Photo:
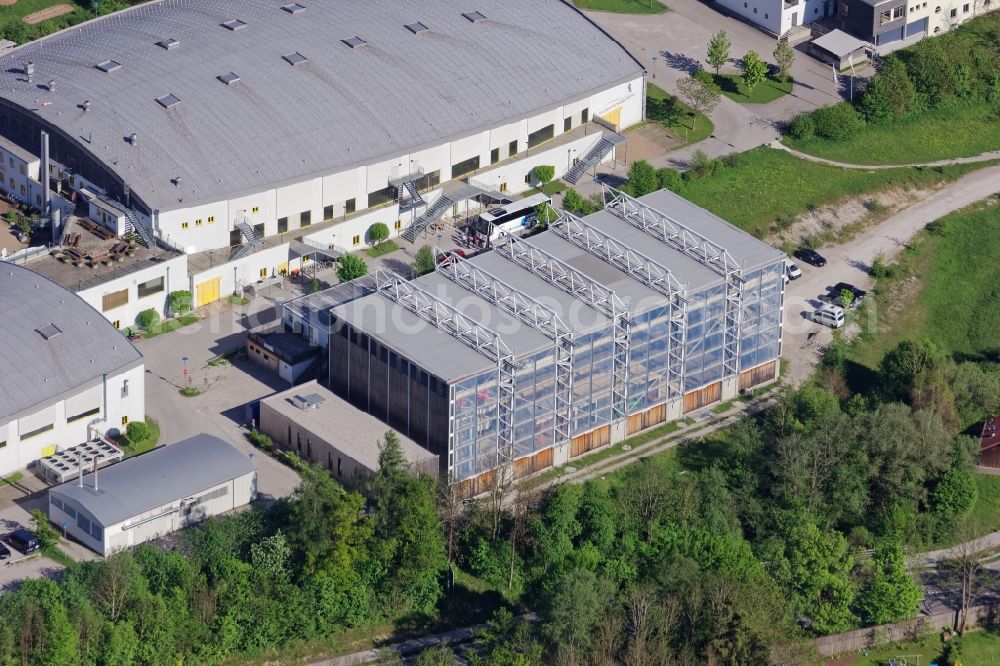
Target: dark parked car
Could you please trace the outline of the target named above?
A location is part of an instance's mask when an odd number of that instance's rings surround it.
[[[11,551],[4,545],[0,542],[0,560],[5,560],[11,558]]]
[[[40,549],[40,544],[36,535],[24,528],[19,528],[7,535],[7,542],[18,550],[26,554],[32,553]]]
[[[438,264],[448,264],[451,260],[448,254],[452,254],[456,255],[461,258],[466,258],[466,254],[465,251],[459,248],[453,248],[447,253],[441,252],[443,253],[438,254],[436,259]]]
[[[822,267],[826,265],[826,259],[813,249],[809,248],[800,248],[793,253],[795,257],[807,263],[816,267]]]
[[[864,299],[867,294],[867,292],[858,288],[850,283],[838,282],[829,290],[832,292],[839,295],[842,291],[850,291],[853,295],[853,303],[858,304]]]

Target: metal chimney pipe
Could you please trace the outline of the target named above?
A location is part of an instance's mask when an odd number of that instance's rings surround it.
[[[78,481],[79,487],[83,488],[83,455],[81,451],[78,451],[78,470],[79,468]]]
[[[50,161],[49,150],[49,134],[45,131],[41,131],[41,163],[39,180],[43,189],[42,214],[49,214],[51,204],[49,182]],[[53,229],[53,240],[55,237],[55,229]]]
[[[93,459],[93,466],[94,484],[94,488],[96,492],[99,489],[98,484],[98,457],[95,455]]]

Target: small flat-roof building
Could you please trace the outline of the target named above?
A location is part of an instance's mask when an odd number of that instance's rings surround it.
[[[171,445],[158,448],[146,454],[134,457],[53,488],[49,492],[48,513],[50,520],[85,545],[103,555],[155,539],[179,529],[248,504],[256,496],[256,471],[249,457],[219,438],[205,434],[199,434]]]
[[[816,57],[824,62],[835,65],[839,71],[853,64],[858,64],[867,58],[865,42],[841,30],[833,30],[811,41],[811,48]]]
[[[326,467],[334,477],[348,485],[355,485],[378,470],[378,443],[389,428],[376,418],[357,409],[313,380],[260,400],[260,430],[266,434],[279,446],[297,452],[300,456]],[[397,433],[403,452],[413,473],[438,474],[438,456],[425,449],[408,437]]]

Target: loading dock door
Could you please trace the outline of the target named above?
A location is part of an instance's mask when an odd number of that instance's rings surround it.
[[[219,300],[220,296],[220,292],[221,276],[219,276],[201,283],[196,286],[197,296],[197,307],[201,307],[208,304]]]

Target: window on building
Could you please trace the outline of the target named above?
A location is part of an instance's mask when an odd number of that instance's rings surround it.
[[[266,278],[268,273],[267,268],[260,268],[259,271],[259,276],[262,278]]]
[[[957,8],[953,8],[950,12],[950,17],[954,18],[955,17],[957,16]]]
[[[476,171],[480,166],[480,157],[477,155],[475,156],[457,163],[452,166],[452,178],[458,178],[469,173]]]
[[[353,246],[358,246],[360,243],[360,235],[354,235],[352,239],[352,242]]]
[[[0,449],[2,449],[6,447],[7,443],[6,441],[0,441]]]
[[[113,292],[105,293],[102,298],[102,311],[107,311],[121,306],[127,304],[129,300],[128,295],[128,288]]]
[[[253,214],[259,213],[259,206],[253,206],[252,209],[251,208]]]
[[[157,293],[163,292],[165,287],[165,280],[163,276],[137,284],[137,294],[140,299]]]
[[[36,205],[41,205],[41,195],[36,195]]]
[[[390,186],[368,193],[368,207],[371,208],[395,201],[396,195],[396,188]]]
[[[120,329],[121,327],[121,321],[119,320],[115,320],[112,322],[113,326],[117,329]]]
[[[528,140],[527,144],[529,148],[533,147],[550,139],[554,136],[554,126],[550,124],[533,132],[528,135]]]
[[[125,415],[121,417],[121,425],[125,427],[128,423],[128,417],[129,416]]]
[[[181,229],[184,230],[188,229],[189,227],[189,223],[187,222],[182,222],[181,225]]]
[[[26,175],[26,165],[22,164],[20,165],[19,166],[19,170],[22,175]]]
[[[581,123],[585,123],[589,122],[589,108],[584,108],[581,112]]]
[[[307,227],[311,225],[311,211],[303,211],[300,215],[300,227]]]
[[[758,11],[756,7],[754,8],[753,9],[753,13],[756,14],[758,13]]]
[[[490,156],[490,163],[495,164],[500,161],[499,148],[492,148]]]
[[[123,381],[120,396],[121,394],[121,398],[127,398],[129,394],[129,388],[128,381],[127,379]]]
[[[887,10],[880,13],[880,25],[883,25],[887,23],[891,22],[892,18],[891,17],[891,10]]]
[[[893,20],[902,19],[905,15],[905,6],[901,6],[893,8],[892,13]]]
[[[202,220],[200,219],[196,219],[195,224],[196,227],[198,227],[202,226]]]
[[[215,222],[215,216],[208,216],[207,220],[209,224],[211,224]]]
[[[277,223],[277,231],[280,235],[280,233],[284,233],[288,231],[288,217],[281,217],[283,218],[278,218]]]
[[[509,143],[509,147],[508,156],[514,156],[518,154],[518,140],[514,140]]]
[[[26,194],[26,189],[24,185],[21,185],[19,189],[22,196]]]
[[[324,207],[323,217],[324,221],[329,221],[333,219],[334,215],[334,205],[328,205]]]
[[[969,13],[970,9],[970,5],[968,4],[964,4],[963,7],[963,13]]]
[[[54,424],[51,423],[41,427],[24,433],[20,435],[20,439],[23,441],[27,439],[35,437],[51,430],[54,428]]]
[[[767,19],[768,19],[768,15],[769,14],[765,13],[764,18]]]
[[[525,184],[531,184],[531,180],[532,176],[531,172],[529,172],[525,175],[524,180]]]
[[[344,210],[345,214],[353,214],[356,210],[356,201],[355,197],[350,199],[346,200],[344,206]]]
[[[100,411],[100,407],[98,406],[80,413],[67,417],[67,422],[73,422],[92,416],[97,415]]]
[[[342,459],[338,456],[337,463],[337,473],[338,477],[343,475],[342,474]]]
[[[506,181],[499,184],[499,191],[503,193],[507,192],[508,188],[508,185]]]
[[[565,117],[564,120],[563,131],[565,132],[569,132],[572,128],[572,117]]]
[[[398,231],[399,230],[401,229],[402,224],[401,220],[396,220],[394,223],[394,229]]]

